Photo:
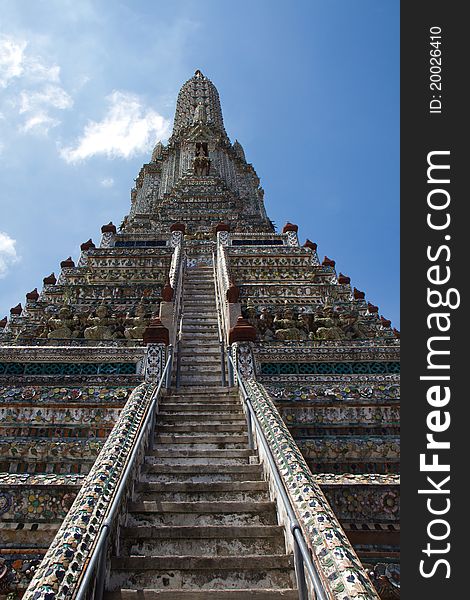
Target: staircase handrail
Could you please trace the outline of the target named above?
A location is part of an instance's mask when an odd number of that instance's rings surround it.
[[[367,598],[371,600],[380,600],[372,584],[365,573],[352,547],[344,534],[343,547],[347,548],[348,562],[354,561],[355,565],[360,565],[354,569],[344,569],[342,581],[330,581],[327,573],[321,573],[322,567],[321,563],[307,542],[308,537],[297,517],[293,504],[291,500],[286,482],[265,431],[266,424],[261,422],[252,402],[253,393],[248,388],[255,386],[264,389],[262,385],[253,378],[246,382],[231,355],[231,348],[228,346],[227,353],[230,367],[229,380],[234,378],[232,373],[236,373],[236,380],[242,395],[246,413],[249,447],[254,450],[254,441],[253,434],[256,430],[257,438],[262,446],[266,456],[270,472],[283,504],[289,521],[289,526],[294,542],[294,560],[297,583],[299,594],[299,600],[308,600],[309,596],[305,576],[306,570],[313,588],[315,600],[339,600],[343,598]],[[289,448],[282,451],[295,455],[301,467],[308,468],[294,440],[290,438]],[[268,404],[268,411],[282,419],[266,392],[262,397]],[[352,580],[351,589],[347,590],[343,583],[348,575]],[[350,592],[355,587],[356,595]],[[332,519],[336,522],[336,518],[331,514]],[[337,529],[342,530],[338,522]]]
[[[161,390],[169,384],[168,374],[172,364],[172,347],[169,345],[166,363],[158,383],[142,383],[133,390],[120,415],[56,535],[32,579],[24,595],[24,600],[49,600],[53,597],[62,600],[82,600],[92,597],[96,600],[101,600],[104,587],[108,542],[111,531],[119,528],[119,512],[132,494],[137,473],[144,459],[147,442],[152,446],[155,421]]]
[[[229,328],[227,321],[226,307],[227,307],[226,293],[229,286],[228,279],[228,273],[224,248],[221,244],[217,244],[217,254],[214,253],[214,266],[216,290],[216,298],[218,302],[218,307],[220,319],[219,325],[221,329],[221,335],[226,344],[228,341]]]
[[[212,256],[213,260],[212,264],[213,268],[213,277],[215,293],[216,307],[217,315],[218,335],[220,350],[222,382],[223,387],[226,385],[225,363],[225,344],[226,344],[224,332],[225,332],[225,313],[220,294],[217,264],[217,255],[213,250]]]

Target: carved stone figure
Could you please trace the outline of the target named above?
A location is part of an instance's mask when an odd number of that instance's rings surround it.
[[[51,317],[48,321],[48,326],[50,330],[47,336],[50,339],[71,339],[78,336],[78,331],[75,331],[75,322],[70,308],[66,307],[62,307],[56,317]]]
[[[105,304],[102,303],[96,310],[96,316],[88,319],[91,326],[87,327],[84,331],[84,336],[86,339],[99,340],[113,339],[114,335],[113,334],[112,321],[108,315],[108,310]]]

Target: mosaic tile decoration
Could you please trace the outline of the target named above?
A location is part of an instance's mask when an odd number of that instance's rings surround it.
[[[24,595],[24,600],[50,600],[54,598],[66,599],[74,597],[77,584],[84,572],[96,539],[96,535],[105,518],[125,468],[127,460],[138,435],[157,385],[143,383],[134,390],[122,411],[118,420],[86,479],[45,556]],[[137,459],[136,466],[141,463]],[[122,501],[126,500],[125,493]],[[134,479],[131,473],[130,480]]]
[[[360,561],[348,540],[323,493],[319,487],[275,406],[263,386],[254,379],[247,379],[245,383],[254,408],[269,443],[287,491],[289,495],[321,577],[331,597],[337,600],[349,600],[353,598],[364,600],[379,599],[370,579],[366,575]]]
[[[12,362],[10,363],[0,363],[0,376],[15,375],[114,375],[123,375],[136,374],[137,363],[20,363]]]

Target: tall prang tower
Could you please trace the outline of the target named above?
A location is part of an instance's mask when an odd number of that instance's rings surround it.
[[[198,69],[179,91],[172,134],[167,144],[158,142],[131,190],[131,209],[119,228],[103,224],[101,242],[84,241],[77,262],[70,257],[60,262],[60,272],[45,276],[42,291],[32,290],[0,325],[0,597],[39,599],[87,597],[127,598],[140,591],[156,598],[311,598],[315,596],[331,599],[399,598],[399,334],[327,256],[320,260],[315,242],[299,243],[297,225],[288,222],[277,234],[264,208],[264,191],[238,140],[232,144],[225,131],[218,91]]]

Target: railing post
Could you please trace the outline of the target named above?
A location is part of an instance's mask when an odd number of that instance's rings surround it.
[[[233,387],[235,384],[234,374],[234,370],[232,361],[231,356],[231,346],[227,346],[227,363],[228,377],[228,381],[229,387]]]
[[[297,585],[299,596],[299,600],[308,600],[308,592],[305,575],[304,563],[302,555],[297,541],[294,534],[294,563]]]

